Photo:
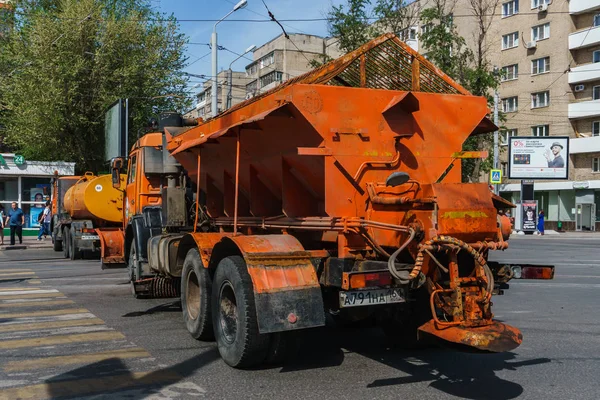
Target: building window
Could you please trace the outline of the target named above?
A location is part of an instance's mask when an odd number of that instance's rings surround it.
[[[256,73],[258,70],[258,65],[259,64],[255,63],[246,68],[246,74],[249,76],[256,74]]]
[[[543,57],[545,58],[541,58],[532,60],[532,75],[540,74],[549,72],[550,68],[550,57]]]
[[[502,49],[508,49],[516,47],[519,45],[519,32],[515,32],[502,36]]]
[[[398,35],[398,36],[401,40],[405,42],[409,40],[416,40],[416,36],[417,32],[415,28],[407,28],[402,30],[401,30]]]
[[[532,0],[531,5],[531,7],[532,9],[537,8],[541,5],[546,4],[550,4],[551,0]]]
[[[510,112],[514,112],[518,111],[518,98],[519,97],[516,96],[507,98],[501,100],[502,111],[506,113]]]
[[[512,137],[518,136],[518,130],[516,129],[506,129],[508,130],[503,130],[501,133],[501,145],[503,146],[507,146],[509,142],[509,138]]]
[[[261,69],[266,67],[274,63],[274,52],[271,52],[271,53],[264,57],[260,59],[260,67]]]
[[[506,162],[502,162],[501,165],[502,176],[505,177],[509,176],[508,175],[508,163]]]
[[[432,24],[430,23],[426,24],[424,24],[421,28],[421,32],[422,34],[426,34],[430,32],[432,28]]]
[[[600,62],[600,50],[597,50],[593,52],[593,63],[597,63]]]
[[[532,136],[549,136],[549,125],[537,125],[539,126],[535,126],[531,127],[531,130]]]
[[[546,107],[549,105],[549,91],[544,91],[542,92],[532,93],[532,103],[531,108],[535,108]]]
[[[600,14],[596,14],[595,16],[594,14],[593,25],[595,27],[600,26]]]
[[[542,40],[547,39],[550,37],[550,23],[544,23],[546,24],[539,25],[532,27],[531,33],[531,37],[532,41],[538,41]]]
[[[592,136],[600,136],[600,121],[593,121],[592,124]]]
[[[200,92],[202,93],[198,94],[197,98],[197,102],[200,103],[204,102],[206,99],[206,93],[204,92]]]
[[[592,172],[600,172],[600,158],[598,157],[594,157],[596,158],[592,158]]]
[[[600,100],[600,86],[594,86],[593,89],[593,100]]]
[[[266,86],[274,82],[281,82],[283,77],[283,76],[282,72],[277,71],[273,71],[261,77],[260,78],[260,86],[261,88]]]
[[[506,81],[513,80],[518,78],[518,64],[514,64],[508,66],[502,67],[501,81]]]
[[[518,0],[513,0],[502,4],[502,17],[508,17],[518,13]]]

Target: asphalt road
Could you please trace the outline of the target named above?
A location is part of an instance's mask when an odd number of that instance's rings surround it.
[[[307,331],[298,357],[284,366],[244,371],[231,369],[221,361],[214,344],[194,341],[182,325],[180,306],[176,299],[138,300],[131,297],[124,270],[101,270],[96,260],[66,261],[50,250],[20,250],[0,252],[0,399],[67,397],[91,399],[224,399],[243,398],[280,399],[514,399],[600,399],[600,239],[568,239],[545,237],[521,237],[511,240],[511,249],[496,255],[495,259],[514,262],[553,263],[557,268],[555,281],[513,281],[506,295],[493,298],[496,318],[523,330],[524,343],[513,352],[498,354],[474,354],[436,348],[412,352],[388,349],[378,329],[349,329],[326,328]]]

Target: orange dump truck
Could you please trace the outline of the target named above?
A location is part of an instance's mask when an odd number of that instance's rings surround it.
[[[508,265],[488,262],[488,252],[506,249],[511,223],[499,212],[514,206],[491,192],[486,183],[461,183],[461,158],[486,157],[485,153],[461,151],[466,138],[498,129],[489,121],[486,99],[472,95],[393,35],[385,35],[334,61],[234,107],[212,119],[190,126],[178,116],[167,115],[160,122],[163,150],[160,158],[157,144],[147,154],[142,142],[137,143],[130,158],[125,211],[126,243],[133,288],[137,294],[176,292],[180,288],[184,322],[192,337],[203,340],[216,339],[221,356],[232,367],[247,367],[278,358],[291,331],[323,326],[327,315],[343,320],[374,319],[391,338],[409,346],[425,335],[483,351],[508,351],[520,345],[522,337],[518,329],[492,319],[491,294],[501,294],[511,278],[552,279],[552,266]],[[113,162],[116,177],[121,160]]]

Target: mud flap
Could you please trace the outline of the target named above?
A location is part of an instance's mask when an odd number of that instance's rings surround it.
[[[446,341],[490,352],[503,352],[512,350],[518,347],[522,341],[522,334],[518,329],[506,324],[495,321],[488,325],[479,327],[445,326],[437,327],[435,321],[431,320],[419,327],[419,336],[424,332]]]
[[[259,331],[261,333],[269,333],[324,326],[325,324],[325,318],[324,307],[320,288],[303,288],[301,289],[289,290],[255,294],[255,300],[257,312]]]

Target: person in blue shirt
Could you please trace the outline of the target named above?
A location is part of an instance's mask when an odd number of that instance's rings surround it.
[[[8,213],[7,222],[10,229],[10,233],[11,245],[15,245],[15,235],[17,235],[19,239],[19,243],[22,244],[22,229],[25,222],[25,217],[23,211],[17,207],[17,203],[13,202],[11,205],[11,209]]]

